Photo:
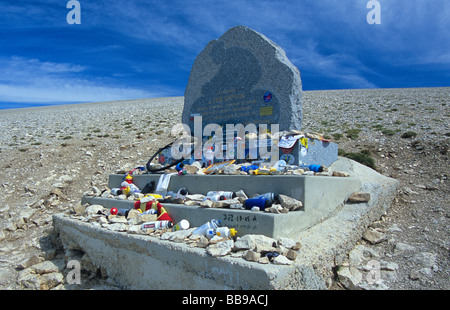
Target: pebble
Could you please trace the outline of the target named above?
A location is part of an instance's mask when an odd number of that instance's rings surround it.
[[[279,196],[280,203],[282,207],[288,209],[289,211],[293,211],[304,208],[303,207],[303,203],[300,201],[291,197],[281,194]]]
[[[276,265],[291,265],[292,263],[292,261],[286,257],[282,255],[279,255],[273,259],[273,263]]]
[[[85,211],[88,216],[97,215],[99,211],[100,212],[102,212],[106,209],[101,205],[97,205],[93,204],[95,205],[91,205],[87,207],[86,207]]]
[[[359,289],[358,284],[360,284],[363,278],[363,275],[357,268],[353,267],[340,267],[337,272],[338,278],[343,285],[348,289],[352,290],[356,290]]]
[[[370,193],[354,192],[356,193],[351,194],[347,200],[347,202],[354,203],[359,203],[368,202],[370,199]]]
[[[260,260],[261,256],[261,254],[257,252],[251,250],[247,250],[243,256],[242,256],[245,260],[254,262],[258,262]],[[268,262],[269,262],[268,258],[266,257]]]
[[[386,240],[387,239],[386,235],[382,232],[379,231],[372,228],[368,228],[364,233],[362,237],[366,240],[373,244],[377,244]]]
[[[211,245],[206,248],[207,253],[214,257],[218,257],[223,256],[230,254],[233,248],[234,244],[233,240],[225,240],[227,241],[222,241],[215,244]]]

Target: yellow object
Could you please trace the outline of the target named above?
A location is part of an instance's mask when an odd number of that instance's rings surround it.
[[[234,228],[230,228],[232,229],[229,229],[230,237],[234,237],[237,233],[237,232]],[[221,236],[222,234],[220,230],[217,230],[216,233],[217,236]],[[225,236],[222,237],[226,237],[226,233],[225,231]]]
[[[129,195],[130,191],[130,187],[128,186],[123,188],[123,192],[127,197]]]
[[[157,194],[147,194],[143,197],[152,197],[156,199],[163,198],[161,195]]]
[[[308,148],[308,139],[304,137],[303,137],[299,139],[300,143],[307,148]]]

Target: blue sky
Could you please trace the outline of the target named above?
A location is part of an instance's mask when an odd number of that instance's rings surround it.
[[[282,47],[291,61],[300,69],[304,90],[371,88],[434,87],[450,86],[450,0],[380,0],[381,24],[369,24],[365,18],[372,9],[366,7],[369,0],[308,0],[286,1],[262,0],[233,0],[219,1],[181,0],[149,1],[127,0],[121,1],[79,0],[81,24],[67,24],[66,16],[71,10],[66,7],[68,0],[0,0],[0,108],[4,108],[173,96],[183,96],[190,70],[195,59],[209,41],[220,37],[228,28],[243,24],[262,33]]]

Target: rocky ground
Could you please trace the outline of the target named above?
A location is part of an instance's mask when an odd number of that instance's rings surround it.
[[[66,211],[78,205],[83,194],[94,186],[101,189],[107,185],[108,175],[119,170],[143,166],[156,150],[174,139],[171,135],[172,126],[181,121],[182,97],[136,101],[101,103],[0,111],[0,187],[0,289],[115,289],[120,287],[103,275],[83,271],[81,285],[66,283],[65,278],[70,269],[66,267],[65,254],[52,231],[52,214]],[[448,177],[450,97],[450,88],[423,89],[345,90],[304,92],[303,130],[323,133],[339,144],[340,152],[363,154],[374,160],[377,171],[400,181],[397,195],[389,211],[378,221],[374,223],[350,253],[348,262],[336,268],[336,276],[329,289],[345,289],[372,288],[398,290],[449,290],[449,228]],[[380,272],[372,275],[377,285],[368,286],[367,278],[371,271],[367,264],[375,264]],[[37,275],[43,278],[35,288]]]

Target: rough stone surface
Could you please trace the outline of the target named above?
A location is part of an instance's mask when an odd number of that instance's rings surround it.
[[[370,228],[366,230],[363,235],[363,238],[373,244],[376,244],[386,240],[386,235],[382,232],[376,230],[372,228]]]
[[[193,115],[202,115],[203,127],[212,123],[221,125],[230,124],[279,124],[279,130],[301,129],[302,121],[302,87],[299,69],[290,62],[285,53],[279,46],[263,35],[245,26],[238,26],[230,29],[218,39],[211,41],[197,57],[192,68],[185,94],[185,103],[182,118],[182,122],[189,125],[193,133]]]
[[[303,208],[303,203],[300,201],[291,197],[284,195],[280,194],[279,197],[280,203],[282,207],[286,208],[290,211],[293,211],[298,210]]]
[[[0,207],[0,238],[1,242],[0,289],[25,289],[18,280],[18,263],[37,255],[52,260],[64,256],[57,238],[52,233],[52,214],[76,210],[83,214],[85,206],[79,204],[81,193],[90,192],[93,184],[102,192],[110,172],[124,173],[144,163],[154,150],[173,141],[170,131],[171,126],[179,123],[183,106],[183,97],[177,97],[19,109],[0,111],[0,129],[11,134],[0,136],[0,188],[2,192],[2,203]],[[369,151],[376,164],[378,173],[397,179],[400,185],[389,209],[382,216],[379,228],[387,234],[387,242],[372,244],[362,239],[356,244],[380,253],[376,260],[394,262],[399,266],[396,279],[381,275],[384,284],[393,290],[450,289],[448,275],[450,268],[448,257],[449,241],[445,234],[449,224],[448,195],[449,189],[448,174],[444,170],[448,165],[449,138],[447,132],[449,88],[418,88],[412,89],[339,90],[303,92],[303,129],[310,131],[324,131],[331,139],[338,138],[339,149],[349,152]],[[94,274],[82,279],[82,285],[59,284],[53,289],[112,289],[118,287],[104,271],[101,276]],[[411,258],[422,251],[436,254],[436,265],[427,270]],[[316,287],[324,288],[322,280],[315,278],[314,271],[304,268],[293,281],[316,283]],[[26,224],[21,216],[22,228],[12,227],[13,219],[27,205],[35,211]],[[296,262],[302,261],[310,250],[310,236],[299,236],[302,245]],[[344,223],[352,223],[356,217],[348,216],[338,225],[333,225],[328,240],[339,242],[335,237]],[[332,251],[313,251],[316,263],[326,259]],[[348,138],[346,131],[353,128],[361,129],[358,138]],[[338,251],[339,257],[354,248],[353,244]],[[402,133],[412,130],[417,136],[403,139]],[[382,134],[380,127],[395,131],[393,136]],[[73,177],[71,184],[58,177],[69,174]],[[330,289],[342,289],[337,282],[330,281]],[[53,185],[58,182],[62,187],[58,195]],[[363,207],[365,203],[352,205],[353,210]],[[411,280],[409,273],[413,272],[420,277]],[[407,187],[420,195],[402,190]],[[367,224],[381,218],[371,217]],[[364,256],[368,262],[373,257],[369,254]],[[53,251],[54,257],[46,256]],[[92,156],[85,155],[88,149]],[[375,290],[383,287],[374,285]],[[374,195],[371,200],[379,199]],[[146,124],[145,128],[137,124]],[[343,263],[340,259],[335,264]]]
[[[211,245],[206,248],[207,253],[214,257],[224,256],[230,253],[231,253],[234,244],[233,240],[225,240],[227,241],[222,241],[215,244]]]
[[[348,199],[348,202],[354,203],[358,203],[367,202],[370,200],[370,193],[366,193],[356,192],[357,193],[353,193]]]
[[[249,250],[250,251],[246,251],[244,255],[242,257],[248,261],[258,262],[260,260],[261,256],[261,254],[257,252]],[[269,262],[268,260],[267,258],[267,262]]]
[[[286,257],[282,255],[279,255],[273,259],[273,263],[276,265],[291,265],[292,263],[293,262]]]

